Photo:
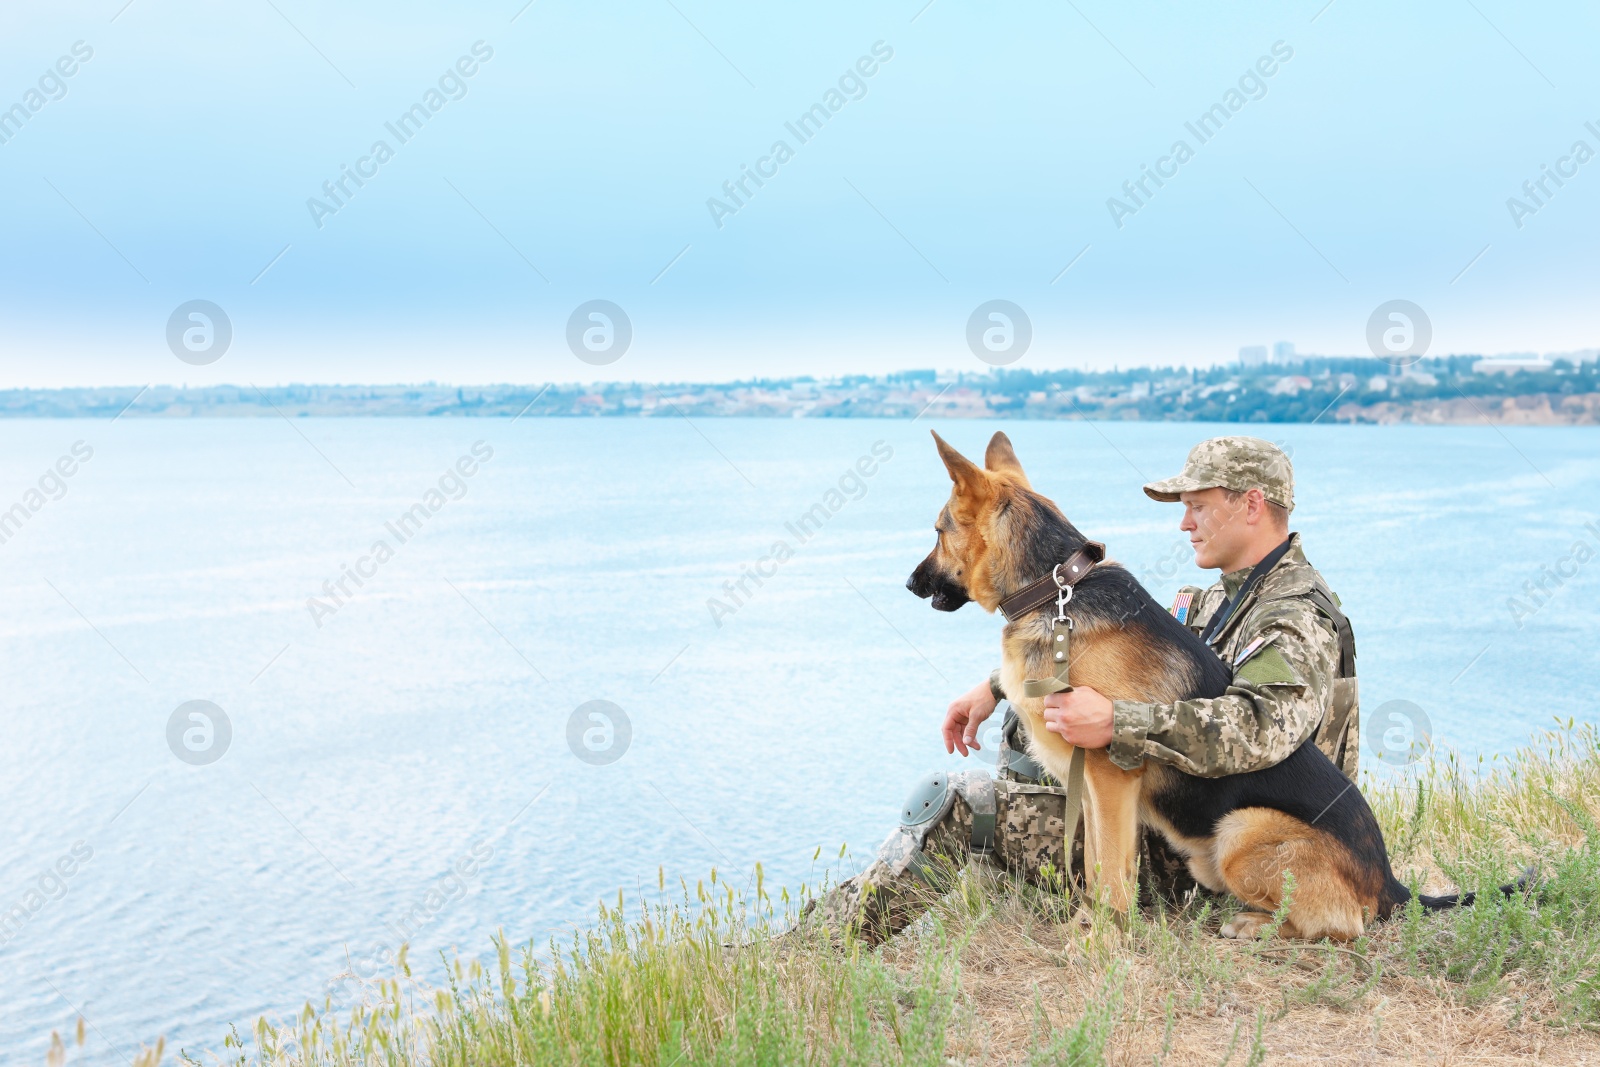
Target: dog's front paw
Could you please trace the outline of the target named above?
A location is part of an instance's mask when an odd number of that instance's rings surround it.
[[[1253,939],[1257,937],[1262,928],[1270,924],[1272,917],[1264,912],[1245,911],[1240,913],[1220,929],[1219,935],[1226,938]]]

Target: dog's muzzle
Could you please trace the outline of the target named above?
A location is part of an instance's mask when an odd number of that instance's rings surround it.
[[[913,571],[905,586],[919,598],[928,599],[934,609],[947,612],[955,611],[971,600],[963,588],[938,571],[926,560]]]

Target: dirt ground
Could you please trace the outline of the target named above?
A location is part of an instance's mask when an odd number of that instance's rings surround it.
[[[1163,951],[1102,939],[1099,945],[1067,926],[993,918],[974,929],[962,956],[962,983],[969,1015],[956,1023],[951,1055],[985,1063],[1026,1063],[1044,1031],[1040,1012],[1054,1029],[1074,1026],[1092,1007],[1116,1000],[1107,976],[1120,973],[1121,1006],[1106,1049],[1109,1063],[1174,1066],[1251,1063],[1258,1018],[1265,1017],[1256,1063],[1483,1065],[1517,1064],[1600,1065],[1600,1032],[1562,1032],[1528,1017],[1545,1007],[1543,991],[1510,989],[1486,1001],[1468,1003],[1464,990],[1445,981],[1384,972],[1372,981],[1371,964],[1358,953],[1283,941],[1264,946],[1207,935],[1176,935]],[[919,950],[909,942],[885,953],[889,963],[909,968]],[[1380,929],[1369,950],[1379,958],[1399,932]]]

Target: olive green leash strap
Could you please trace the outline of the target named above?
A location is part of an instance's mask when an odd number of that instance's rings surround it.
[[[1074,627],[1070,618],[1063,617],[1059,620],[1052,620],[1050,626],[1050,644],[1054,669],[1051,677],[1039,679],[1028,679],[1023,682],[1024,695],[1028,697],[1042,697],[1056,693],[1071,691],[1072,687],[1069,679],[1070,665],[1070,635]]]
[[[1024,694],[1028,697],[1041,697],[1060,692],[1070,692],[1073,688],[1069,682],[1070,662],[1070,634],[1073,628],[1072,619],[1064,617],[1063,603],[1058,606],[1058,618],[1051,623],[1052,660],[1055,665],[1052,677],[1024,680]],[[1072,859],[1073,845],[1082,816],[1086,757],[1084,748],[1074,746],[1066,784],[1067,791],[1064,814],[1065,830],[1065,864],[1069,871]]]
[[[1065,827],[1065,865],[1069,878],[1074,843],[1083,812],[1085,765],[1085,750],[1080,747],[1075,747],[1072,755],[1067,784],[1067,792],[1064,815]]]
[[[999,606],[1008,623],[1044,607],[1054,600],[1055,616],[1049,619],[1049,643],[1054,670],[1051,677],[1023,681],[1024,696],[1038,698],[1072,689],[1069,678],[1072,619],[1065,614],[1077,584],[1105,559],[1105,545],[1099,542],[1087,541],[1062,563],[1055,566],[1050,574],[1036,580],[1002,600]],[[1069,875],[1074,842],[1083,813],[1085,758],[1084,748],[1074,746],[1066,784],[1065,825],[1065,862]]]

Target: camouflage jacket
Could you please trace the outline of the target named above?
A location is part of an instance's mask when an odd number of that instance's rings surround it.
[[[1333,621],[1312,601],[1313,591],[1319,588],[1331,603],[1338,604],[1318,572],[1306,560],[1298,534],[1291,534],[1289,549],[1239,604],[1213,641],[1213,647],[1234,672],[1233,682],[1223,696],[1168,704],[1114,701],[1113,739],[1107,750],[1113,762],[1127,769],[1137,768],[1146,757],[1167,763],[1189,774],[1209,777],[1248,772],[1277,764],[1315,733],[1319,747],[1353,780],[1358,762],[1356,690],[1352,645],[1348,678],[1340,679],[1340,641]],[[1184,588],[1173,611],[1196,635],[1249,578],[1251,567],[1226,574],[1209,589]]]

